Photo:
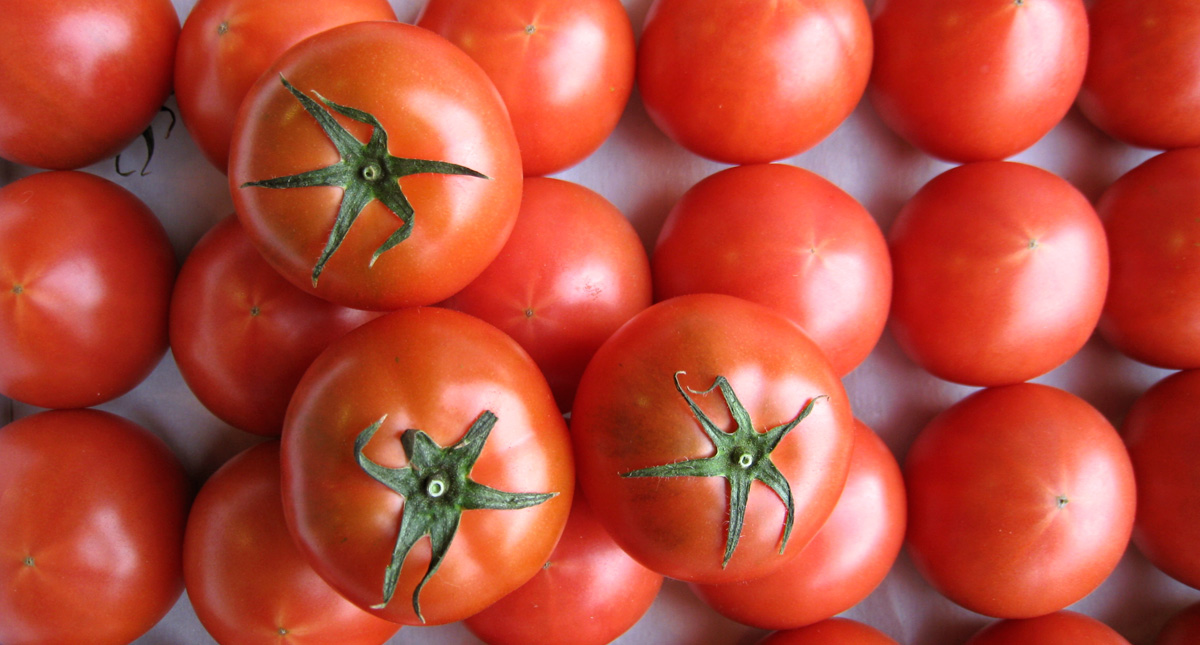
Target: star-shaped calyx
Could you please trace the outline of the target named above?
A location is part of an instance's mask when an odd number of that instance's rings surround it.
[[[757,479],[775,491],[786,507],[786,517],[780,552],[786,547],[794,522],[794,504],[789,482],[771,460],[771,454],[787,434],[809,415],[817,401],[828,397],[824,394],[811,399],[793,420],[760,433],[754,429],[749,414],[724,376],[717,376],[712,386],[703,392],[682,387],[679,378],[681,371],[674,374],[674,384],[717,451],[712,456],[639,469],[622,474],[621,477],[725,477],[729,487],[728,529],[722,567],[727,565],[740,539],[751,485]],[[688,393],[706,395],[719,388],[736,426],[733,432],[722,431],[697,405]]]
[[[431,556],[427,571],[414,590],[412,601],[414,613],[424,623],[419,604],[420,591],[437,571],[457,531],[463,511],[478,509],[516,510],[541,504],[558,493],[516,493],[501,491],[470,480],[470,474],[498,417],[486,409],[472,424],[463,438],[449,448],[441,448],[425,431],[406,429],[401,436],[401,444],[409,463],[403,468],[391,468],[379,465],[366,457],[363,451],[386,419],[386,415],[365,429],[357,436],[354,447],[355,458],[362,469],[374,479],[405,498],[399,532],[390,563],[385,570],[382,602],[372,607],[379,609],[387,606],[392,599],[404,560],[414,544],[427,534],[430,538]]]
[[[379,200],[403,222],[374,252],[370,261],[371,266],[385,252],[407,239],[413,231],[414,210],[397,181],[404,176],[429,173],[468,176],[487,179],[485,175],[467,167],[443,161],[401,158],[389,154],[387,133],[375,116],[364,111],[332,102],[314,91],[319,103],[296,88],[281,75],[281,82],[300,102],[304,108],[318,123],[337,149],[341,159],[333,165],[296,174],[243,183],[241,188],[258,187],[281,189],[320,186],[342,187],[344,192],[337,216],[324,248],[313,269],[312,282],[315,287],[326,263],[341,244],[360,213],[371,201]],[[364,144],[343,127],[324,106],[346,117],[371,126],[373,130],[370,141]]]

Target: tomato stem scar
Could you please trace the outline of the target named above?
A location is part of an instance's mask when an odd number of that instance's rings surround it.
[[[536,26],[532,24],[530,24],[526,26],[524,30],[527,35],[532,35],[536,30]]]
[[[1057,508],[1061,509],[1067,506],[1069,499],[1064,495],[1059,495],[1056,499]]]
[[[23,560],[23,564],[28,567],[33,567],[35,564],[34,558],[30,555],[27,555]]]
[[[252,306],[250,310],[251,317],[255,317],[259,315],[261,311],[259,307],[257,306]]]
[[[12,293],[15,294],[19,295],[19,294],[23,293],[23,285],[17,284],[12,287]]]

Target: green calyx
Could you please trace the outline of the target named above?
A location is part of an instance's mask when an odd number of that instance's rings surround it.
[[[370,261],[372,267],[380,255],[407,239],[413,231],[414,209],[398,183],[400,178],[410,175],[429,173],[466,176],[488,179],[485,175],[464,166],[441,161],[402,158],[391,155],[388,150],[388,135],[375,116],[364,111],[334,103],[314,91],[315,100],[297,89],[281,75],[282,84],[296,97],[307,112],[316,120],[338,151],[341,160],[333,165],[296,174],[243,183],[241,188],[258,187],[281,189],[321,186],[340,187],[344,192],[337,216],[325,246],[313,268],[312,281],[315,288],[326,263],[337,249],[364,208],[375,199],[381,202],[403,222],[374,252]],[[364,145],[337,121],[327,107],[348,118],[373,127],[371,139]]]
[[[495,414],[486,410],[476,418],[463,438],[448,448],[442,448],[428,435],[420,430],[408,429],[401,436],[401,445],[410,464],[402,468],[387,468],[372,461],[362,452],[386,419],[386,415],[365,429],[357,436],[354,447],[355,460],[367,474],[404,498],[399,532],[391,560],[385,571],[382,603],[372,606],[377,609],[386,608],[394,594],[402,565],[412,547],[425,535],[430,537],[431,557],[427,570],[412,595],[412,607],[420,622],[425,622],[419,603],[420,592],[438,569],[450,546],[464,511],[476,509],[516,510],[541,504],[558,493],[516,493],[501,491],[470,480],[470,474],[497,419]]]
[[[623,473],[621,477],[725,477],[729,486],[728,530],[722,568],[728,564],[740,539],[751,485],[756,479],[771,488],[786,505],[786,519],[779,553],[785,549],[794,521],[794,502],[788,481],[771,460],[771,454],[785,436],[810,414],[817,401],[828,397],[824,394],[811,399],[793,420],[760,433],[755,430],[747,411],[724,376],[718,376],[710,388],[700,391],[683,388],[678,377],[686,372],[678,371],[673,376],[676,389],[685,400],[701,427],[716,449],[716,455],[645,468]],[[696,404],[688,393],[706,395],[718,389],[721,393],[737,427],[731,432],[722,431]]]

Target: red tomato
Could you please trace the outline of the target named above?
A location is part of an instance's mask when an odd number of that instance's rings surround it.
[[[525,176],[538,176],[560,171],[581,161],[600,146],[616,126],[632,90],[634,78],[635,40],[629,18],[620,0],[491,0],[483,11],[476,0],[430,0],[417,20],[417,25],[440,34],[459,46],[484,68],[505,101],[519,143]]]
[[[1104,624],[1085,615],[1069,611],[1060,611],[1055,613],[1033,618],[1016,620],[1004,620],[993,623],[973,636],[965,645],[1081,645],[1129,645],[1129,641]]]
[[[833,618],[810,626],[784,631],[774,632],[759,642],[759,645],[897,645],[896,641],[868,625],[844,618]]]
[[[860,421],[856,421],[850,468],[844,489],[832,514],[816,535],[794,559],[767,576],[731,585],[693,585],[692,589],[707,604],[723,615],[736,621],[764,629],[789,629],[817,623],[849,609],[867,597],[886,577],[898,555],[905,537],[906,507],[903,476],[892,452],[873,431]]]
[[[516,343],[492,326],[459,312],[430,308],[402,310],[367,323],[330,345],[305,373],[290,404],[282,438],[284,515],[301,551],[323,578],[354,603],[394,622],[440,624],[460,620],[477,612],[526,583],[548,559],[566,521],[574,488],[571,449],[565,425],[543,376]]]
[[[639,564],[619,547],[595,518],[585,500],[577,494],[561,540],[544,567],[525,585],[464,622],[469,630],[490,645],[521,645],[540,642],[549,642],[567,645],[604,645],[614,640],[635,624],[653,604],[664,578]]]
[[[196,244],[180,272],[172,298],[170,322],[171,349],[181,374],[197,398],[213,413],[231,425],[256,434],[279,436],[286,408],[297,383],[311,362],[330,342],[379,314],[341,307],[297,289],[274,271],[254,248],[235,217],[231,215],[217,225]]]
[[[937,157],[958,162],[1005,159],[1029,147],[1051,130],[1068,112],[1082,84],[1088,57],[1088,22],[1083,0],[880,0],[876,3],[873,23],[876,52],[868,94],[877,113],[890,128],[917,147]]]
[[[361,21],[394,21],[397,15],[386,0],[340,0],[334,3],[323,0],[199,0],[191,10],[180,33],[174,68],[175,91],[181,118],[204,155],[223,173],[226,169],[237,110],[250,87],[286,49],[312,35],[340,25]]]
[[[869,15],[862,0],[821,0],[814,2],[748,2],[744,0],[656,0],[649,9],[639,47],[637,81],[649,117],[671,138],[693,152],[721,162],[737,164],[771,162],[801,153],[825,138],[852,112],[865,90],[872,62],[872,41]]]
[[[49,411],[12,422],[0,431],[0,522],[0,641],[9,645],[48,643],[92,645],[129,643],[156,624],[175,603],[183,588],[181,552],[189,492],[184,470],[164,442],[136,424],[109,413],[93,410]]]
[[[0,126],[0,157],[31,166],[58,169],[79,168],[115,155],[146,129],[172,90],[171,69],[180,26],[171,0],[39,0],[4,2],[4,19],[0,21]]]
[[[789,165],[739,166],[714,174],[692,187],[671,210],[659,235],[651,262],[657,300],[690,293],[714,292],[738,296],[773,308],[797,322],[825,352],[838,375],[846,375],[868,356],[882,334],[887,319],[892,287],[891,267],[886,240],[871,215],[848,194],[814,173]]]
[[[1142,362],[1173,369],[1200,368],[1200,235],[1196,225],[1200,218],[1200,149],[1172,151],[1152,158],[1117,180],[1097,201],[1097,211],[1103,221],[1108,238],[1112,275],[1098,329],[1105,339],[1126,354]]]
[[[1086,75],[1078,98],[1079,106],[1087,118],[1111,136],[1137,146],[1164,149],[1199,146],[1200,140],[1200,6],[1190,0],[1096,0],[1089,11],[1090,48]]]
[[[1048,372],[1075,354],[1087,342],[1099,319],[1108,282],[1108,251],[1103,227],[1087,199],[1067,182],[1042,169],[1010,162],[985,162],[957,167],[933,179],[902,209],[889,234],[895,280],[892,304],[891,332],[909,357],[938,377],[970,385],[1000,385],[1022,382]]]
[[[909,451],[905,465],[909,510],[907,539],[912,560],[925,578],[948,598],[973,611],[1001,618],[1027,618],[1057,611],[1087,595],[1111,573],[1125,551],[1133,525],[1135,494],[1133,470],[1119,435],[1099,412],[1072,394],[1045,385],[1022,384],[979,391],[946,410],[927,425]]]
[[[550,178],[532,178],[525,180],[520,215],[510,237],[497,259],[475,280],[444,305],[480,317],[513,337],[534,359],[549,382],[562,411],[570,410],[579,378],[595,351],[618,327],[651,304],[651,271],[643,244],[627,218],[602,196],[577,184]]]
[[[378,645],[388,640],[400,627],[360,609],[333,591],[312,569],[297,550],[286,527],[281,504],[279,442],[271,441],[253,447],[231,459],[206,482],[192,505],[183,546],[184,574],[189,600],[203,626],[222,645],[277,645],[282,642],[295,642],[310,645]]]
[[[518,147],[503,103],[485,73],[466,54],[438,36],[413,26],[390,22],[348,24],[322,33],[287,51],[248,93],[240,111],[231,150],[229,176],[235,209],[252,240],[268,262],[299,287],[324,298],[355,308],[384,310],[445,300],[472,281],[499,253],[514,223],[519,208],[522,176]]]
[[[677,297],[650,307],[622,327],[600,348],[584,373],[572,412],[572,434],[581,488],[602,523],[624,549],[649,568],[677,579],[708,584],[736,582],[772,573],[800,551],[830,515],[845,482],[853,439],[853,421],[841,382],[818,347],[791,321],[763,306],[725,295],[702,294]]]
[[[1124,421],[1122,430],[1137,479],[1138,506],[1133,538],[1136,545],[1155,565],[1173,577],[1190,586],[1200,589],[1200,515],[1183,509],[1200,508],[1200,465],[1194,457],[1200,450],[1200,371],[1177,372],[1158,383],[1136,401]]]
[[[93,406],[126,393],[148,376],[167,350],[168,306],[176,268],[174,254],[162,224],[137,197],[117,185],[93,175],[76,172],[53,172],[33,175],[0,188],[0,357],[0,394],[41,407],[68,408]]]
[[[1200,641],[1200,602],[1187,607],[1171,618],[1169,622],[1165,625],[1155,641],[1155,645],[1193,645]]]

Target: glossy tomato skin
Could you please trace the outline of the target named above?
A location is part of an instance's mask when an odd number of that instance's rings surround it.
[[[774,632],[762,640],[758,645],[897,645],[897,642],[881,632],[865,624],[844,618],[832,618],[809,626],[783,631]]]
[[[872,22],[876,49],[868,95],[877,113],[892,130],[920,149],[939,158],[960,162],[998,160],[1014,155],[1038,141],[1067,114],[1083,81],[1088,55],[1088,22],[1083,0],[1055,0],[1031,2],[1008,0],[881,0],[876,3]]]
[[[286,49],[312,35],[337,26],[354,22],[396,20],[395,12],[386,0],[356,0],[333,2],[318,0],[200,0],[191,9],[180,33],[174,67],[175,92],[181,119],[206,158],[223,173],[226,169],[237,110],[250,87]]]
[[[1112,137],[1136,146],[1159,149],[1200,146],[1200,103],[1195,89],[1200,86],[1200,6],[1186,0],[1096,0],[1088,11],[1091,40],[1087,70],[1078,99],[1083,114],[1093,123]]]
[[[1123,422],[1122,431],[1137,477],[1138,505],[1133,540],[1142,552],[1160,569],[1189,586],[1200,588],[1200,516],[1180,509],[1194,509],[1200,502],[1200,468],[1193,457],[1200,448],[1200,371],[1191,370],[1176,373],[1159,382],[1136,401]]]
[[[1018,383],[1038,376],[1060,365],[1082,348],[1095,328],[1103,306],[1109,275],[1108,250],[1103,227],[1087,199],[1065,180],[1039,168],[1011,162],[982,162],[956,167],[933,179],[906,204],[888,232],[894,276],[890,330],[906,354],[937,377],[964,384],[986,386]]]
[[[277,645],[280,641],[308,645],[381,645],[399,629],[399,625],[380,619],[345,600],[316,574],[297,550],[287,529],[281,507],[279,441],[270,441],[257,445],[234,457],[210,477],[198,494],[190,512],[183,547],[185,583],[191,605],[208,633],[222,645]]]
[[[483,11],[475,0],[433,0],[426,4],[415,24],[438,33],[460,47],[484,68],[503,98],[513,122],[526,176],[542,176],[571,167],[596,150],[615,128],[631,93],[634,80],[636,47],[631,22],[620,0],[492,0]]]
[[[1103,193],[1096,206],[1108,236],[1111,265],[1111,279],[1098,329],[1103,337],[1122,352],[1144,363],[1171,369],[1200,368],[1200,300],[1194,297],[1200,287],[1200,241],[1196,224],[1200,214],[1200,149],[1170,151],[1147,161],[1122,176]]]
[[[777,309],[805,329],[809,336],[824,350],[838,374],[846,375],[865,359],[880,338],[888,316],[893,276],[885,238],[870,214],[848,194],[816,174],[793,166],[775,164],[734,167],[714,174],[692,187],[670,211],[657,240],[651,262],[657,300],[690,293],[727,293]]]
[[[136,196],[113,183],[90,174],[68,171],[35,174],[0,188],[0,357],[0,394],[40,407],[57,408],[87,407],[107,401],[131,390],[152,371],[166,351],[169,300],[176,269],[175,257],[162,224]]]
[[[510,232],[519,208],[522,176],[519,151],[503,102],[484,72],[467,55],[428,30],[393,22],[354,23],[326,31],[287,51],[251,89],[240,109],[231,150],[229,176],[235,209],[255,245],[271,265],[300,288],[343,305],[364,309],[387,310],[442,301],[472,281],[498,254]],[[376,116],[386,132],[391,156],[449,162],[480,172],[487,178],[427,172],[404,177],[398,182],[415,212],[411,236],[372,262],[372,255],[404,222],[377,199],[369,203],[327,263],[315,288],[312,275],[332,228],[345,191],[332,187],[273,189],[242,184],[311,171],[338,163],[340,155],[329,137],[280,81],[281,74],[299,90]],[[373,128],[338,117],[360,142],[370,141]]]
[[[313,363],[299,384],[288,409],[282,440],[284,512],[292,535],[314,569],[337,590],[361,608],[381,604],[384,575],[397,541],[403,498],[367,475],[355,460],[354,441],[361,431],[388,415],[363,454],[385,467],[398,468],[407,464],[399,436],[408,428],[424,431],[442,448],[456,443],[485,409],[499,418],[469,476],[477,483],[510,492],[557,493],[552,499],[521,510],[466,510],[446,557],[419,596],[425,624],[442,624],[467,618],[527,582],[548,559],[566,521],[574,488],[574,469],[565,422],[535,364],[514,341],[486,323],[462,313],[438,308],[401,309],[359,327],[329,346]],[[405,560],[393,601],[375,614],[403,624],[420,624],[410,600],[429,562],[428,540],[420,541]]]
[[[1196,603],[1185,608],[1170,619],[1155,640],[1154,645],[1190,645],[1200,640],[1200,603]]]
[[[231,215],[220,222],[198,242],[183,265],[172,294],[170,328],[172,354],[189,388],[210,411],[230,425],[259,435],[278,436],[282,430],[285,411],[296,386],[307,367],[329,343],[379,314],[342,307],[299,290],[272,269],[255,249],[235,216]]]
[[[0,429],[0,489],[9,494],[0,496],[0,602],[0,640],[8,645],[54,643],[121,645],[134,640],[158,622],[175,603],[183,589],[181,548],[190,492],[183,468],[164,442],[136,424],[112,414],[94,410],[49,411],[15,421]]]
[[[180,28],[179,19],[170,0],[42,0],[5,3],[5,18],[0,23],[0,115],[0,157],[31,166],[61,170],[79,168],[116,155],[148,126],[170,93],[172,63]]]
[[[1044,385],[1023,384],[980,390],[940,414],[923,429],[908,453],[904,467],[909,507],[907,545],[917,570],[940,592],[971,611],[1002,618],[1028,618],[1056,611],[1086,596],[1111,573],[1125,551],[1133,525],[1136,494],[1132,467],[1119,435],[1098,411],[1070,393]]]
[[[647,567],[673,578],[709,584],[738,582],[773,572],[798,553],[831,514],[846,479],[852,444],[853,421],[842,384],[819,349],[794,323],[766,307],[725,295],[701,294],[676,297],[650,307],[622,327],[600,348],[585,371],[572,411],[571,428],[581,489],[616,542]],[[770,459],[789,482],[795,505],[795,523],[784,552],[780,554],[786,507],[777,494],[758,480],[751,484],[741,538],[727,564],[723,565],[730,506],[729,488],[724,477],[621,477],[638,469],[715,456],[714,443],[706,434],[672,380],[677,373],[681,387],[692,390],[691,398],[722,432],[731,433],[736,427],[719,390],[703,395],[723,375],[747,410],[756,433],[789,422],[812,401],[811,413],[777,445]]]
[[[1080,613],[1069,611],[1061,611],[1034,618],[998,621],[986,627],[971,638],[966,645],[1072,645],[1084,643],[1091,645],[1130,645],[1128,641],[1114,630],[1103,623]]]
[[[870,18],[863,2],[857,0],[769,3],[744,0],[656,0],[649,9],[639,47],[637,83],[649,117],[672,139],[701,156],[731,164],[765,163],[793,156],[815,145],[832,131],[852,112],[865,90],[873,56]]]
[[[579,379],[595,351],[621,325],[651,304],[651,271],[645,248],[629,221],[606,198],[582,186],[558,179],[533,177],[525,180],[521,209],[513,231],[500,255],[478,278],[443,304],[488,321],[515,339],[533,357],[549,383],[562,411],[570,410]]]
[[[708,605],[732,620],[764,629],[792,629],[821,622],[849,609],[867,597],[886,577],[900,551],[905,536],[906,506],[903,478],[899,465],[886,444],[866,425],[856,419],[850,468],[844,489],[833,512],[820,530],[795,558],[767,576],[731,585],[692,585],[692,590]]]
[[[563,535],[546,565],[525,585],[463,622],[471,632],[490,645],[519,645],[538,642],[551,642],[566,645],[603,645],[613,641],[636,623],[650,607],[662,585],[663,577],[636,562],[617,545],[594,516],[585,499],[576,494]]]

